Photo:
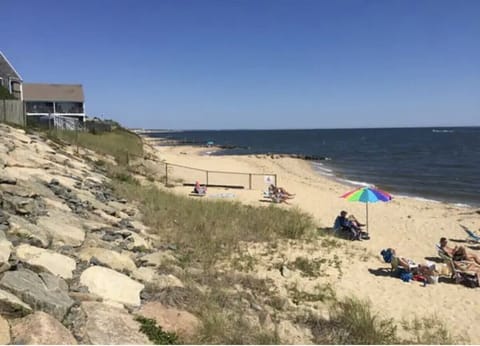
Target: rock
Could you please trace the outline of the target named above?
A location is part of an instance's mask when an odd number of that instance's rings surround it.
[[[16,185],[17,181],[16,179],[8,176],[2,175],[0,175],[0,184],[3,184]]]
[[[291,275],[290,270],[286,267],[288,266],[282,265],[282,267],[280,269],[281,275],[286,278],[290,277]]]
[[[162,289],[168,287],[179,287],[183,288],[184,286],[182,282],[176,277],[173,275],[170,274],[166,275],[159,275],[157,279],[155,280],[154,281],[159,289]]]
[[[134,317],[125,310],[96,302],[82,302],[80,308],[85,320],[81,325],[77,324],[75,334],[81,337],[82,343],[89,344],[151,344],[146,335],[140,332],[140,324],[134,320]]]
[[[82,245],[85,238],[85,233],[82,227],[82,223],[77,217],[70,213],[65,213],[57,211],[51,211],[49,217],[39,217],[37,224],[38,226],[46,230],[53,240],[53,243],[59,246],[68,245],[75,247]]]
[[[150,267],[141,267],[132,272],[132,277],[143,282],[148,283],[153,283],[158,277],[157,271]]]
[[[11,292],[15,295],[34,308],[51,314],[61,321],[69,309],[73,304],[75,302],[70,298],[66,292],[58,289],[53,289],[51,285],[47,286],[40,276],[29,270],[25,269],[23,269],[16,271],[10,271],[5,273],[0,281],[0,287],[5,289]],[[46,274],[47,276],[52,274]]]
[[[167,263],[177,262],[176,258],[169,252],[167,251],[160,251],[150,254],[146,255],[140,258],[140,260],[148,265],[157,266]]]
[[[12,243],[9,241],[7,239],[4,232],[0,230],[0,265],[7,264],[10,257],[11,252],[12,248]]]
[[[142,248],[148,250],[152,248],[145,238],[135,233],[131,233],[127,238],[127,240],[132,240],[128,243],[127,247],[129,250],[133,250],[136,248]]]
[[[75,292],[69,292],[69,295],[73,300],[81,302],[86,301],[94,301],[101,302],[102,300],[102,298],[97,295],[91,293]]]
[[[44,272],[39,274],[40,278],[42,279],[46,286],[48,290],[53,291],[59,291],[68,292],[69,287],[67,283],[61,278],[59,276],[53,275],[49,273]]]
[[[52,251],[24,244],[16,248],[16,254],[18,259],[31,265],[39,267],[65,279],[69,279],[73,277],[72,273],[76,267],[76,261],[71,258]]]
[[[173,308],[167,307],[158,302],[148,302],[137,311],[138,314],[148,318],[154,319],[163,330],[175,333],[187,339],[192,336],[193,336],[200,323],[199,319],[190,313],[186,311]]]
[[[119,253],[114,251],[96,247],[89,247],[81,250],[79,256],[82,260],[89,261],[93,256],[100,262],[115,270],[127,270],[131,272],[135,270],[136,266],[134,262],[127,253]]]
[[[110,269],[104,267],[94,266],[85,270],[80,277],[80,283],[88,287],[90,293],[96,294],[105,300],[125,304],[136,306],[140,306],[140,292],[144,287],[144,285],[137,282],[122,274]]]
[[[19,235],[22,239],[26,239],[30,244],[44,248],[48,247],[50,243],[50,238],[47,232],[46,232],[41,228],[20,217],[11,214],[9,221],[10,221],[11,228],[9,232],[11,234],[15,234]]]
[[[5,345],[9,344],[11,340],[10,333],[10,328],[9,324],[7,320],[1,316],[0,317],[0,345]]]
[[[8,291],[2,290],[0,288],[0,314],[4,316],[11,317],[22,317],[32,312],[32,310],[30,307]]]
[[[11,331],[13,343],[18,344],[59,344],[66,345],[77,344],[77,342],[68,329],[63,326],[60,322],[53,317],[43,312],[39,311],[33,314],[13,322],[12,325]]]

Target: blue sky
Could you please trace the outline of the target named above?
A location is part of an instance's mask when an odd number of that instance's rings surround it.
[[[0,48],[27,82],[81,83],[84,87],[88,115],[113,118],[131,127],[191,129],[258,128],[303,128],[480,125],[480,0],[467,0],[385,0],[371,1],[349,0],[329,1],[317,0],[275,1],[129,0],[88,0],[76,1],[28,0],[16,1],[0,0],[2,14]]]

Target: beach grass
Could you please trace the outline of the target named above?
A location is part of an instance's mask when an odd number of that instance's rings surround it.
[[[120,127],[117,127],[111,131],[94,134],[89,132],[77,131],[51,130],[47,132],[48,138],[55,141],[63,141],[69,144],[93,150],[100,154],[113,156],[117,163],[123,165],[127,164],[131,160],[143,157],[143,146],[142,139],[136,134]]]

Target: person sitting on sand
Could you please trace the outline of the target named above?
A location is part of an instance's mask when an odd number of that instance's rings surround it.
[[[345,211],[341,211],[339,216],[335,219],[334,226],[334,230],[343,230],[348,231],[351,235],[351,239],[354,240],[361,240],[361,231],[360,227],[359,227],[351,221],[347,219],[347,214],[349,214]]]
[[[348,216],[348,220],[359,229],[360,229],[360,228],[365,226],[365,224],[361,224],[356,218],[353,214],[352,214]]]
[[[466,247],[460,246],[456,246],[453,248],[447,246],[447,240],[444,236],[440,240],[440,246],[442,250],[446,253],[455,261],[473,261],[477,264],[480,265],[480,258],[475,254],[468,253],[465,248]]]
[[[197,194],[202,195],[206,194],[207,187],[205,186],[200,185],[199,181],[196,181],[194,187],[193,191],[192,192]]]

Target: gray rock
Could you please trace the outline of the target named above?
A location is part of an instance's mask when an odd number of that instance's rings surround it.
[[[10,177],[2,175],[1,177],[0,175],[0,184],[3,184],[16,185],[17,181],[15,178]]]
[[[68,310],[75,302],[70,298],[66,292],[59,289],[52,289],[52,286],[50,282],[45,283],[39,275],[27,269],[20,269],[22,270],[6,272],[0,281],[0,287],[5,289],[11,292],[35,309],[37,309],[51,314],[61,321]]]
[[[0,290],[0,314],[4,316],[11,317],[22,317],[32,312],[31,307],[26,304],[15,296],[9,292],[4,290]]]

